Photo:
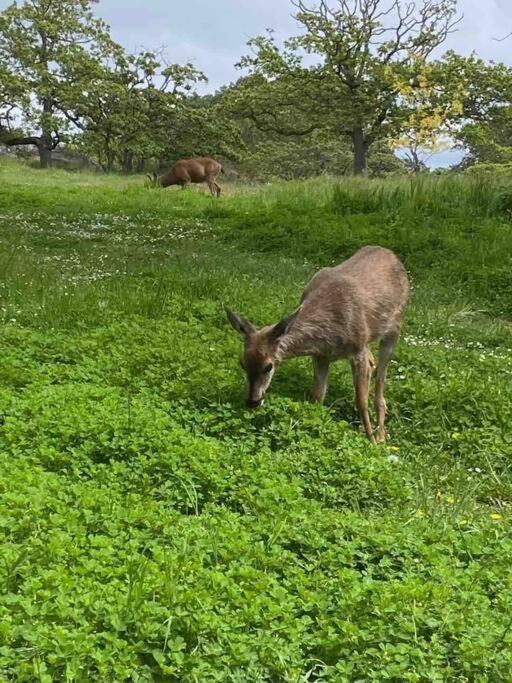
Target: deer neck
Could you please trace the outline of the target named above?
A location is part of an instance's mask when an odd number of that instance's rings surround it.
[[[282,361],[295,357],[316,355],[318,348],[318,340],[316,339],[315,330],[302,325],[295,325],[293,329],[282,338],[279,343],[276,355],[277,360]]]

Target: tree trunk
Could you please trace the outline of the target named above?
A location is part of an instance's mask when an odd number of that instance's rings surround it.
[[[369,145],[361,128],[355,128],[352,133],[352,139],[354,159],[353,169],[354,175],[361,175],[366,173],[367,169],[367,158]]]
[[[41,168],[47,168],[51,166],[52,162],[52,141],[50,136],[49,140],[43,137],[30,136],[23,138],[14,138],[10,140],[5,140],[5,144],[8,146],[29,145],[33,145],[37,147],[39,154]]]
[[[126,150],[123,152],[122,169],[123,173],[127,174],[131,174],[133,171],[133,152]]]
[[[38,148],[40,160],[40,165],[42,169],[50,168],[52,165],[52,147],[51,138],[49,142],[46,136],[42,136],[39,143]]]
[[[107,131],[104,137],[103,148],[103,152],[105,156],[104,168],[107,173],[111,173],[114,166],[115,154],[111,147],[111,136],[109,131]]]

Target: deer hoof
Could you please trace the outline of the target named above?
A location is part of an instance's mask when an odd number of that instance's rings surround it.
[[[384,443],[386,440],[386,433],[384,427],[378,427],[375,432],[375,437],[374,435],[375,443]]]

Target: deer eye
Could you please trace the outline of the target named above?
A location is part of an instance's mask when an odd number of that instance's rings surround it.
[[[270,363],[263,368],[263,372],[264,374],[268,374],[272,369],[274,364]]]

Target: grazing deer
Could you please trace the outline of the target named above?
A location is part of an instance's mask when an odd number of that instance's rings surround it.
[[[158,177],[155,172],[151,177],[148,173],[147,176],[152,184],[159,185],[166,187],[173,185],[179,185],[184,189],[189,183],[201,183],[206,182],[213,196],[219,197],[221,193],[221,189],[215,180],[220,173],[224,173],[221,164],[213,159],[204,157],[190,159],[185,159],[177,161],[165,175]]]
[[[387,367],[399,338],[403,315],[409,297],[409,283],[405,268],[393,252],[378,246],[365,246],[337,267],[324,268],[317,272],[304,291],[299,308],[291,315],[274,325],[257,329],[251,322],[228,310],[227,317],[234,329],[244,337],[244,351],[240,362],[246,374],[248,390],[247,405],[252,408],[260,406],[269,387],[277,365],[287,359],[300,356],[312,356],[314,370],[314,399],[322,404],[326,393],[329,367],[332,362],[345,357],[351,362],[357,408],[366,435],[374,443],[386,440],[384,424],[387,410],[384,394],[384,386]],[[376,363],[368,346],[374,340],[380,340],[379,353],[376,374],[375,401],[377,428],[373,431],[368,410],[370,379]]]

